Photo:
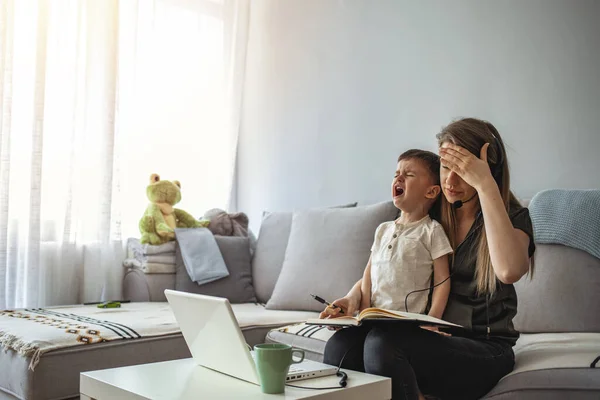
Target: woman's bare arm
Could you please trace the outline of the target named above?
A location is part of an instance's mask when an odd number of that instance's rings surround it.
[[[482,211],[485,222],[485,228],[492,266],[498,279],[505,284],[511,284],[517,281],[528,272],[530,262],[528,254],[529,236],[521,230],[514,228],[505,208],[496,182],[492,178],[492,181],[478,189]]]

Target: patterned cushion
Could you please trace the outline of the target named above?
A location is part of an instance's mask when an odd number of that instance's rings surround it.
[[[312,360],[322,362],[325,345],[328,340],[332,337],[335,331],[324,327],[301,323],[286,326],[272,330],[267,334],[266,343],[280,343],[287,344],[305,351],[305,358]]]

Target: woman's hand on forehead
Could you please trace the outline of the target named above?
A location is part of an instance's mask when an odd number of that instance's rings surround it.
[[[440,146],[440,150],[443,149],[447,149],[452,150],[459,153],[464,156],[473,156],[473,154],[466,149],[462,147],[451,142],[445,142]],[[487,161],[487,150],[485,153],[486,160],[484,161]]]
[[[463,147],[447,142],[439,148],[442,165],[459,175],[466,183],[478,190],[484,183],[489,181],[489,179],[493,179],[490,168],[487,161],[487,150],[490,143],[486,143],[482,146],[479,159]]]

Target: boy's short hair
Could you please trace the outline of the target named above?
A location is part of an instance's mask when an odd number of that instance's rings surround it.
[[[415,159],[422,161],[429,171],[435,185],[440,185],[440,159],[438,155],[432,152],[424,150],[418,149],[410,149],[401,154],[398,159],[398,163],[402,160]]]

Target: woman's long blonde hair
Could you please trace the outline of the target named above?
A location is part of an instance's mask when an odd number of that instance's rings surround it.
[[[453,122],[444,128],[437,136],[439,146],[445,142],[450,142],[462,147],[479,157],[481,148],[485,143],[490,143],[487,151],[488,163],[492,173],[498,185],[503,202],[507,212],[512,207],[520,207],[520,203],[510,190],[510,176],[505,147],[500,135],[494,126],[489,122],[473,118],[465,118]],[[477,293],[493,295],[497,287],[497,279],[492,267],[486,235],[485,226],[482,226],[481,233],[479,237],[475,277],[477,284]],[[457,239],[457,227],[455,210],[442,194],[440,215],[442,224],[454,249],[458,246]],[[533,261],[530,266],[530,274],[533,274]]]

